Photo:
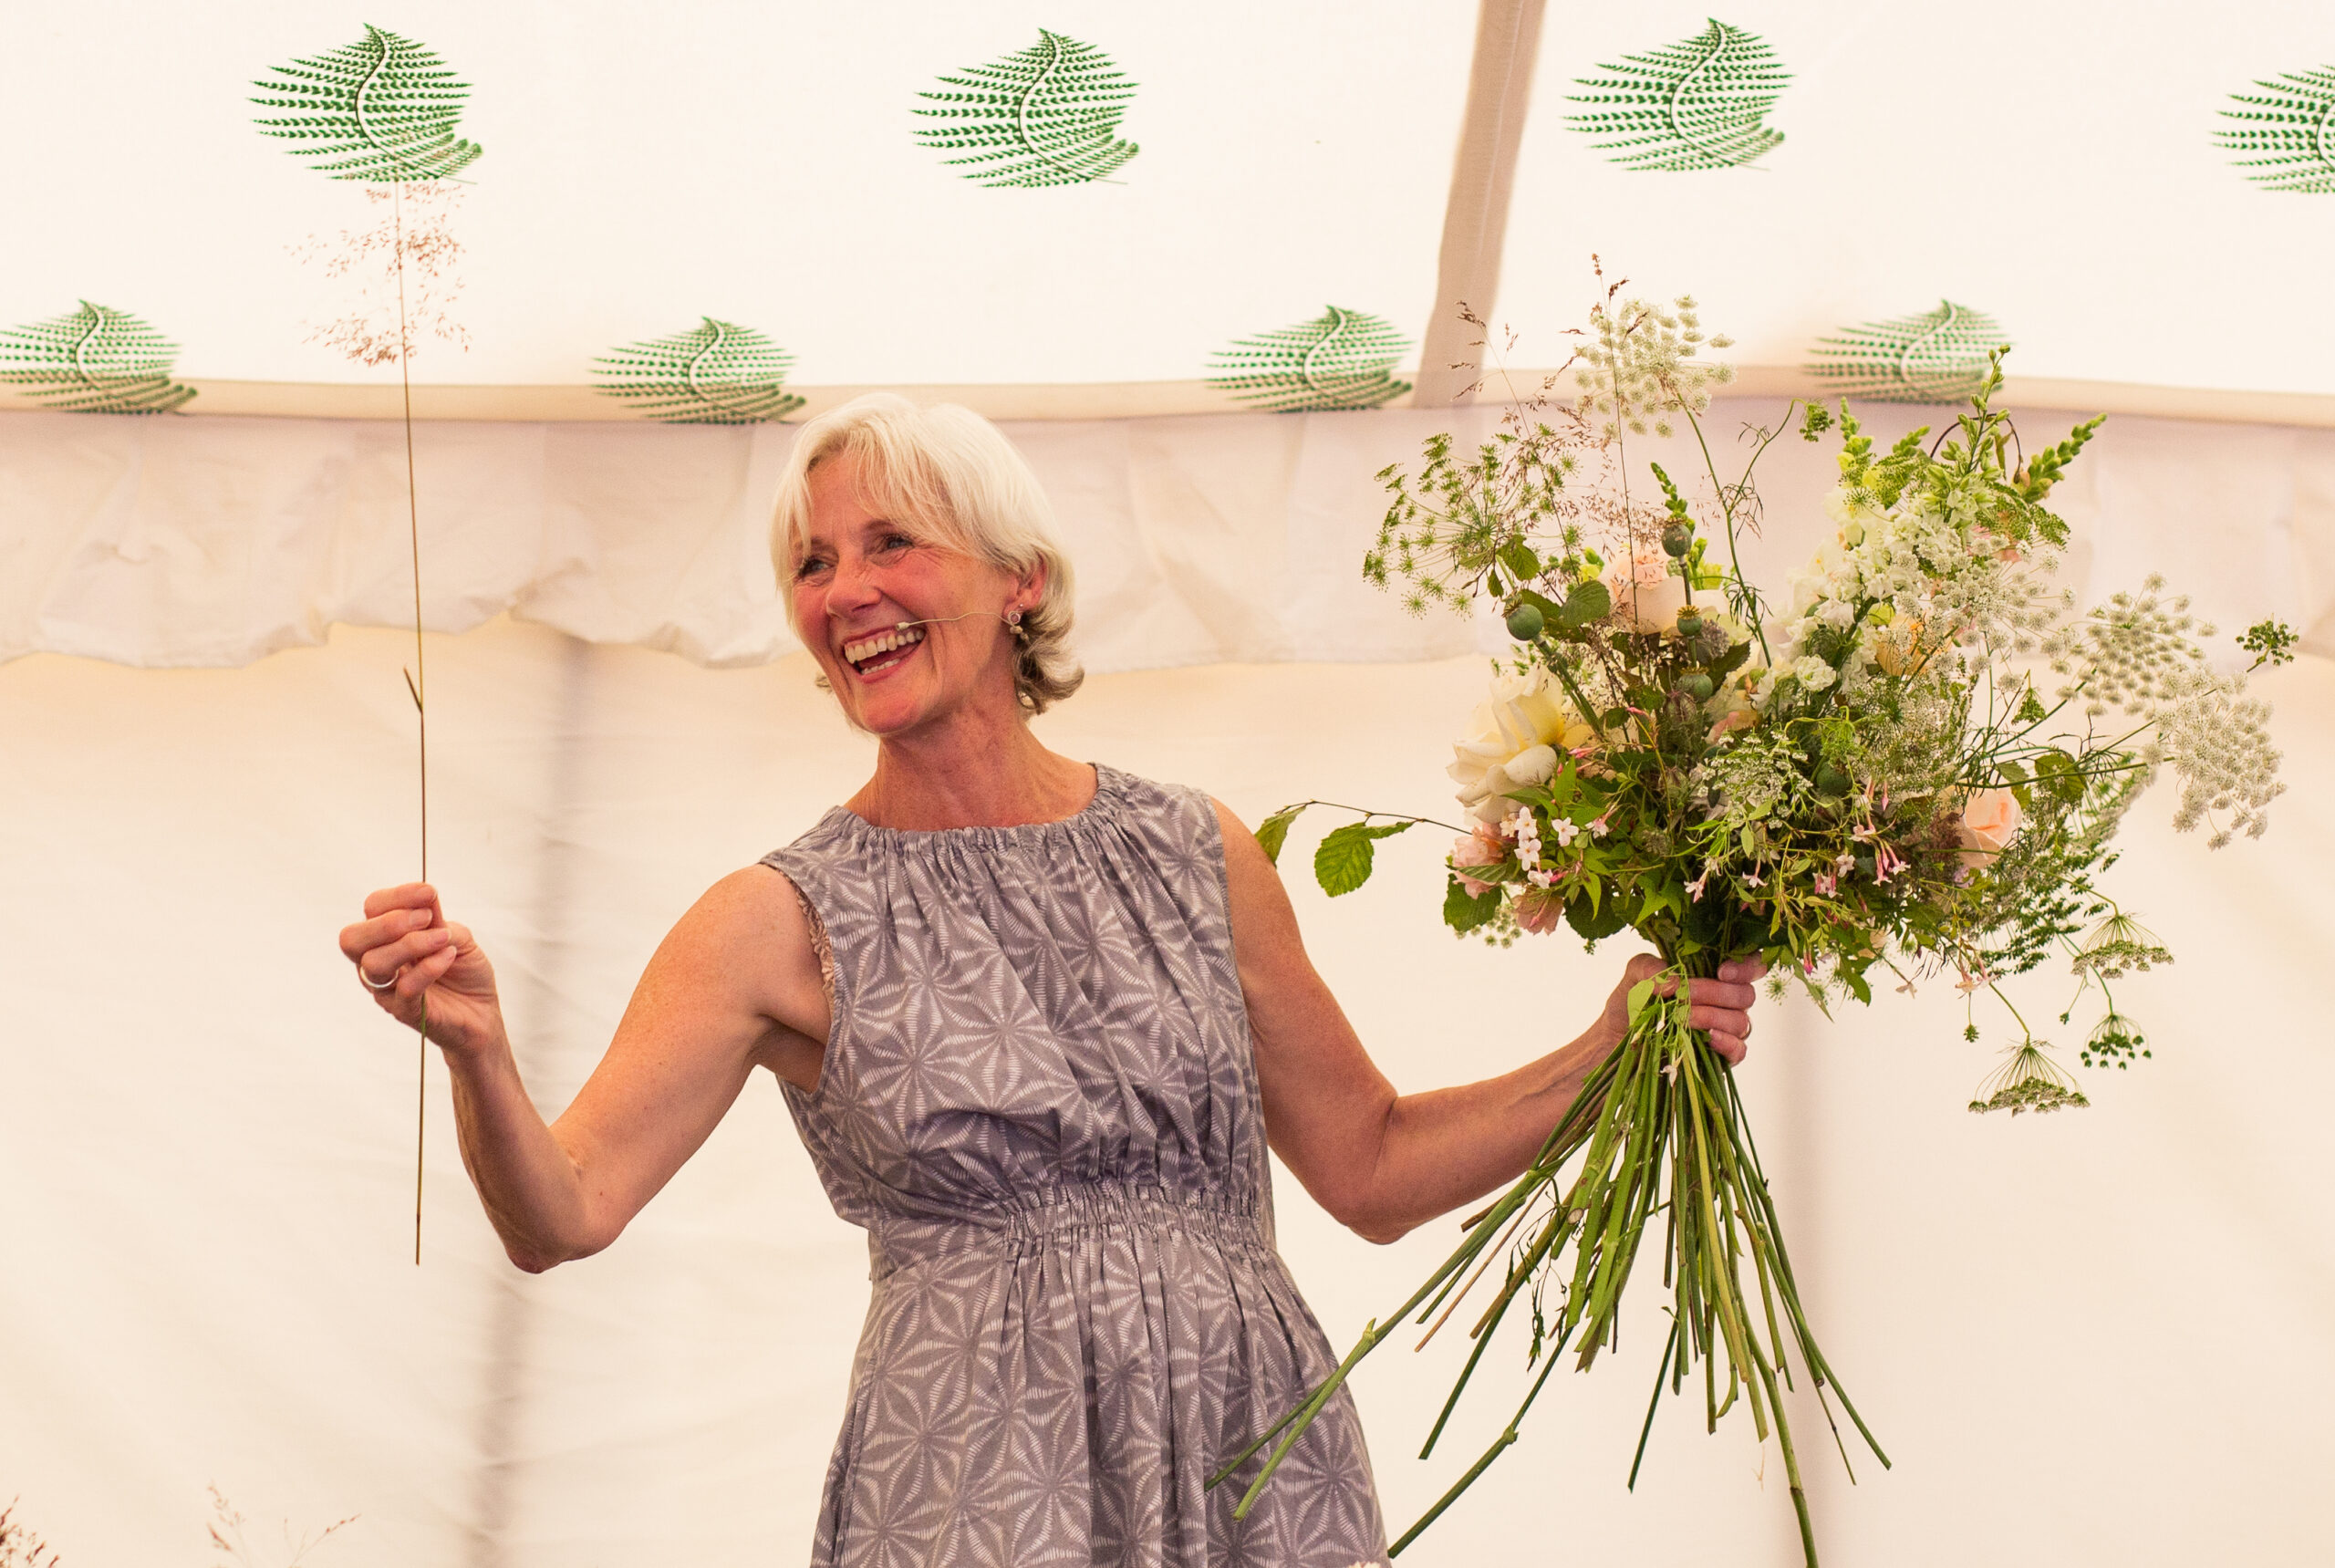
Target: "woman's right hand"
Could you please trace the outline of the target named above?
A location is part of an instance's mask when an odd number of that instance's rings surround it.
[[[433,887],[420,883],[377,890],[364,901],[365,919],[341,929],[339,950],[353,962],[374,1002],[410,1028],[421,1026],[426,1012],[428,1037],[451,1054],[480,1055],[503,1040],[503,1026],[492,967],[466,928],[445,921]]]

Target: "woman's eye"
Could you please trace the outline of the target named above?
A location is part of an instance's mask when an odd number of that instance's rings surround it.
[[[825,558],[816,556],[806,556],[798,563],[795,571],[796,580],[804,580],[827,569],[829,564]]]
[[[878,543],[877,550],[887,553],[896,553],[914,546],[916,540],[903,534],[891,534],[884,536]]]

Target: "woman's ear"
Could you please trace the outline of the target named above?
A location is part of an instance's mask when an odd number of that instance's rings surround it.
[[[1014,592],[1008,607],[1009,613],[1017,611],[1024,616],[1032,613],[1043,600],[1048,581],[1047,564],[1042,556],[1033,560],[1031,566],[1017,575]]]

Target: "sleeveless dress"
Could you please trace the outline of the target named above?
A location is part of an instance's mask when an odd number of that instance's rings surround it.
[[[832,955],[833,1024],[816,1091],[784,1090],[837,1214],[868,1231],[873,1288],[814,1545],[816,1568],[1346,1568],[1385,1562],[1384,1535],[1358,1419],[1343,1389],[1286,1459],[1245,1521],[1231,1514],[1264,1455],[1211,1491],[1207,1477],[1334,1369],[1337,1361],[1274,1248],[1267,1150],[1245,1009],[1232,955],[1220,826],[1206,795],[1099,767],[1096,796],[1076,817],[1042,825],[921,832],[879,828],[840,808],[765,862],[794,882]]]

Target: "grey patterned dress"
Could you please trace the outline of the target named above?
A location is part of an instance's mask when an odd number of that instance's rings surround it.
[[[1099,767],[1096,796],[1078,816],[1048,825],[918,832],[878,828],[840,807],[766,863],[793,880],[831,944],[834,1020],[817,1089],[784,1091],[836,1211],[868,1231],[874,1286],[813,1552],[820,1568],[1340,1568],[1384,1561],[1383,1533],[1359,1423],[1343,1392],[1294,1450],[1244,1521],[1230,1513],[1258,1460],[1212,1492],[1201,1489],[1214,1469],[1334,1367],[1335,1359],[1274,1248],[1267,1151],[1242,993],[1232,958],[1220,828],[1207,796]]]

